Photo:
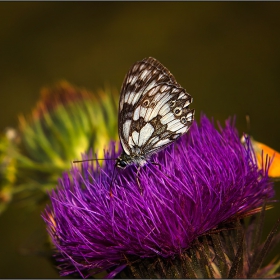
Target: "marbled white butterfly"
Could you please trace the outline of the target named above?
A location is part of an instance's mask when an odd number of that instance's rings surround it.
[[[194,109],[188,109],[193,100],[191,96],[176,81],[170,71],[154,58],[149,57],[135,63],[131,68],[127,74],[122,85],[119,103],[119,109],[118,124],[119,136],[123,150],[122,154],[118,157],[116,163],[117,167],[124,168],[131,164],[135,164],[139,167],[145,165],[149,159],[151,155],[163,149],[172,143],[180,136],[188,131],[194,119]]]

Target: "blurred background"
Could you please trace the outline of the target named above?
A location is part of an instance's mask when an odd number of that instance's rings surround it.
[[[119,89],[126,73],[133,63],[149,56],[155,57],[173,73],[177,81],[194,97],[193,107],[196,111],[196,120],[199,120],[201,111],[223,123],[226,118],[235,115],[238,130],[253,135],[255,139],[268,145],[280,152],[279,108],[280,104],[280,38],[279,34],[280,22],[280,2],[179,2],[173,3],[159,2],[43,2],[0,2],[0,110],[1,114],[0,123],[1,133],[7,127],[17,127],[19,113],[28,114],[38,100],[41,87],[50,86],[61,79],[94,92],[108,84]],[[45,206],[31,212],[25,211],[13,202],[0,217],[0,278],[58,278],[59,274],[50,261],[41,253],[46,237],[45,225],[40,216]],[[279,205],[268,212],[267,233],[280,215]],[[278,199],[280,196],[280,183],[276,182],[275,187]],[[247,113],[250,117],[250,128],[245,119]],[[280,251],[278,246],[273,253]]]

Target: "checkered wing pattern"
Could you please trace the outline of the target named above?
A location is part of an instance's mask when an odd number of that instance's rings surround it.
[[[170,71],[154,58],[149,57],[134,64],[126,75],[122,86],[119,105],[119,136],[124,152],[120,158],[124,160],[128,165],[134,163],[141,166],[145,164],[150,155],[166,147],[183,134],[187,132],[191,125],[194,119],[194,109],[190,109],[189,106],[192,102],[192,97],[176,81]]]

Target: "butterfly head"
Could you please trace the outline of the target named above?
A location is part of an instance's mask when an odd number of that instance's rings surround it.
[[[116,166],[119,168],[124,169],[128,166],[132,164],[132,161],[130,156],[124,152],[116,159]]]
[[[120,156],[121,157],[118,157],[116,161],[116,165],[118,168],[125,169],[127,167],[128,163],[127,161]]]

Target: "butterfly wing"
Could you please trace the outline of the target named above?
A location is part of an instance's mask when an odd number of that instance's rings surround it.
[[[127,155],[140,154],[147,156],[165,147],[170,144],[181,135],[187,132],[194,118],[194,110],[188,109],[192,101],[192,97],[177,83],[173,75],[161,64],[155,59],[150,57],[136,63],[132,67],[126,76],[121,91],[119,110],[119,135],[122,146]]]

